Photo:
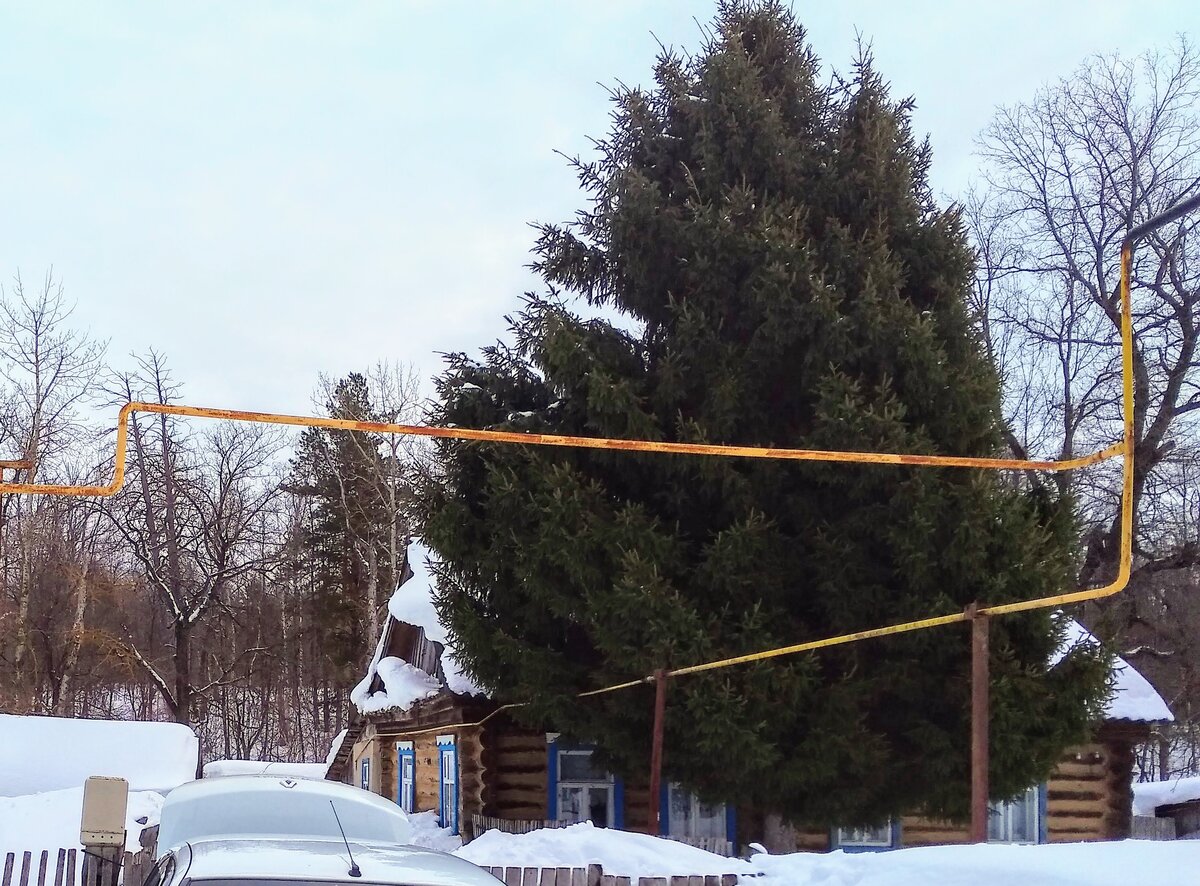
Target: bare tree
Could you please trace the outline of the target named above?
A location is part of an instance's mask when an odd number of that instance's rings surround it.
[[[67,325],[74,306],[66,300],[62,287],[49,271],[38,291],[28,292],[19,273],[8,291],[0,287],[0,373],[6,385],[0,432],[8,449],[30,460],[31,467],[22,473],[25,480],[32,482],[39,475],[53,474],[57,460],[79,432],[79,413],[102,366],[104,346]],[[33,570],[32,541],[19,535],[5,543],[5,526],[13,524],[32,531],[37,521],[33,517],[41,502],[37,498],[9,496],[0,501],[0,561],[5,585],[14,588],[17,602],[15,647],[13,664],[17,680],[28,679],[25,673],[29,642],[29,603]],[[10,549],[16,548],[15,578],[11,573]]]
[[[986,167],[984,185],[966,201],[966,216],[977,243],[980,268],[974,298],[986,342],[1004,375],[1009,447],[1019,456],[1068,458],[1115,442],[1121,435],[1120,307],[1117,283],[1119,246],[1128,229],[1200,190],[1200,55],[1182,37],[1171,49],[1130,59],[1114,56],[1091,57],[1074,75],[1044,88],[1029,102],[1000,110],[980,140]],[[1154,670],[1163,659],[1151,655],[1181,611],[1168,605],[1166,591],[1200,564],[1193,504],[1200,483],[1196,415],[1200,407],[1197,306],[1200,301],[1200,219],[1186,217],[1140,243],[1133,270],[1135,414],[1135,570],[1131,592],[1092,612],[1127,643],[1131,655],[1155,660],[1138,663]],[[1090,587],[1113,578],[1119,557],[1119,464],[1056,477],[1060,489],[1076,497],[1084,529],[1084,553],[1077,581]],[[1193,684],[1174,699],[1200,698],[1200,686]]]
[[[227,425],[189,436],[171,416],[159,415],[147,423],[131,417],[129,432],[132,447],[130,481],[107,512],[131,556],[166,611],[171,627],[171,675],[165,675],[152,650],[140,650],[131,639],[126,644],[128,655],[146,672],[177,722],[191,723],[193,696],[212,687],[197,682],[191,669],[198,653],[191,648],[192,633],[218,602],[273,554],[261,551],[254,543],[253,526],[271,504],[278,490],[271,469],[280,439],[257,426]],[[153,354],[140,362],[139,372],[119,378],[116,390],[125,399],[169,403],[177,393],[160,355]]]

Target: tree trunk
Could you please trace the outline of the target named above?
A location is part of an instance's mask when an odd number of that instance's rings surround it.
[[[67,713],[66,708],[72,679],[78,660],[78,655],[81,647],[83,623],[88,600],[88,577],[91,561],[91,557],[85,554],[75,582],[75,605],[71,627],[67,637],[67,642],[61,672],[61,676],[57,688],[54,710],[59,715]]]
[[[378,558],[376,546],[373,540],[368,539],[367,544],[368,549],[367,560],[367,590],[368,624],[370,642],[368,648],[373,648],[379,637],[380,631],[378,589]]]
[[[175,623],[175,650],[174,654],[175,680],[176,722],[190,726],[192,688],[190,678],[190,626],[180,622]]]

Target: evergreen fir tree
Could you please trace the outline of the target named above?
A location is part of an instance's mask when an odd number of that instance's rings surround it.
[[[616,89],[614,123],[594,162],[575,163],[591,203],[572,223],[541,228],[535,267],[548,284],[512,321],[514,342],[486,348],[482,361],[454,354],[439,383],[437,422],[555,433],[767,446],[986,456],[1000,451],[998,379],[982,353],[964,304],[973,261],[957,212],[938,209],[928,187],[929,148],[911,136],[909,101],[894,101],[868,55],[859,58],[849,79],[828,84],[790,11],[780,3],[726,2],[699,54],[660,56],[652,90]],[[614,771],[640,778],[648,766],[653,687],[578,699],[575,693],[675,667],[962,609],[973,600],[998,603],[1042,596],[1071,587],[1073,530],[1070,506],[992,472],[727,459],[446,442],[439,444],[443,475],[429,490],[425,539],[439,556],[438,604],[471,671],[504,700],[528,702],[515,716],[595,744]],[[906,810],[961,817],[967,809],[970,635],[961,627],[921,632],[680,678],[669,689],[664,774],[710,799],[740,802],[802,822],[863,825]],[[992,793],[1010,796],[1046,774],[1064,747],[1083,736],[1105,693],[1106,662],[1098,650],[1079,650],[1051,670],[1046,663],[1062,637],[1048,612],[997,619],[992,628]],[[584,302],[604,317],[573,314],[570,297]]]
[[[367,608],[368,560],[364,553],[367,545],[376,545],[377,586],[390,592],[396,581],[387,571],[387,559],[382,550],[391,516],[372,479],[379,470],[377,449],[367,433],[311,428],[302,433],[287,484],[289,490],[310,500],[310,507],[301,529],[300,554],[304,561],[294,565],[310,574],[313,590],[308,605],[319,645],[336,675],[348,685],[356,681],[377,637],[369,637]],[[330,417],[363,420],[376,419],[366,379],[362,374],[352,373],[335,383],[325,406]]]

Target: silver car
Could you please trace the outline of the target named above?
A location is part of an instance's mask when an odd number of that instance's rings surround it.
[[[144,886],[323,886],[333,884],[372,886],[494,886],[500,881],[476,866],[453,855],[408,845],[412,830],[404,813],[394,804],[368,792],[337,783],[262,776],[236,776],[191,782],[170,792],[161,810],[157,861]]]

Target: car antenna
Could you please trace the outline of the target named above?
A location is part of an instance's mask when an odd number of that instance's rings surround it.
[[[331,798],[329,801],[338,826],[350,860],[350,867],[348,873],[349,877],[361,877],[361,871],[358,865],[354,861],[350,845],[347,839],[335,806]]]

